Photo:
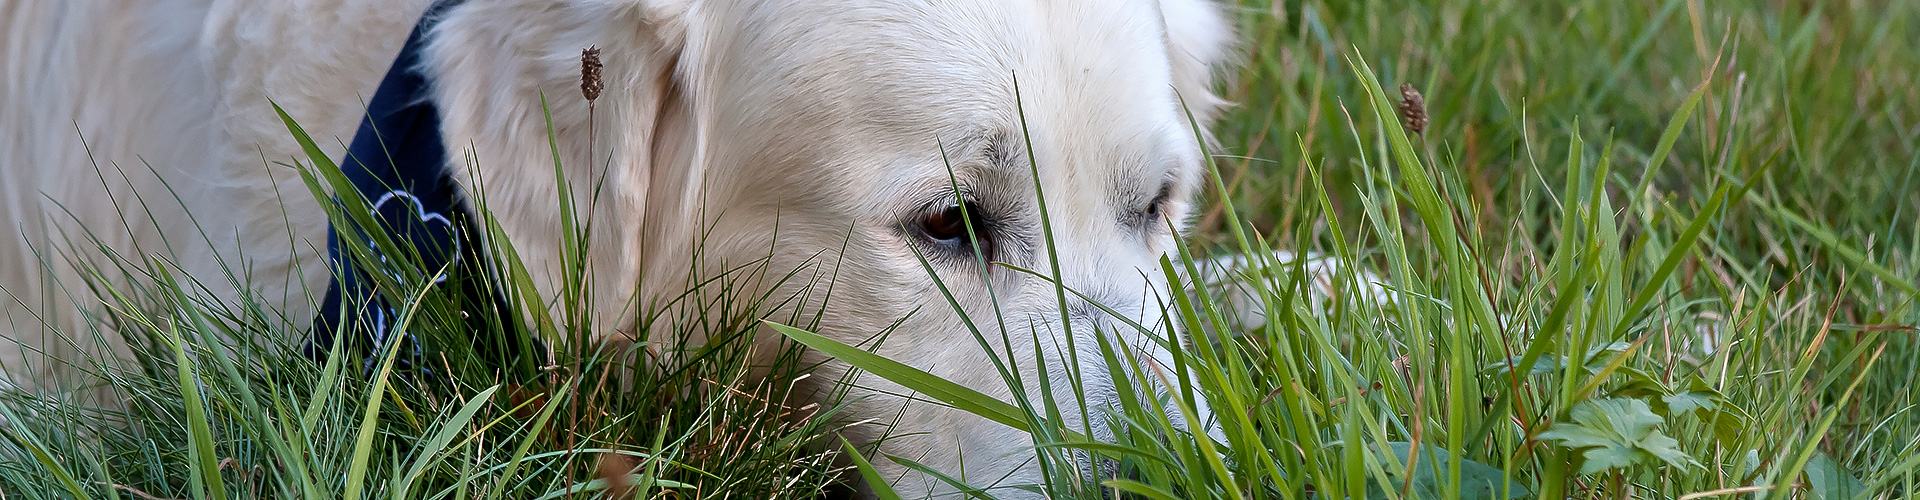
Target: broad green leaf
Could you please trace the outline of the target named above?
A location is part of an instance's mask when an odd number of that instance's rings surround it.
[[[1819,453],[1807,464],[1806,471],[1812,495],[1815,500],[1844,500],[1851,499],[1868,491],[1866,485],[1860,481],[1824,453]]]
[[[1655,403],[1655,410],[1663,415],[1669,416],[1682,415],[1692,412],[1701,413],[1703,418],[1712,413],[1725,413],[1744,422],[1747,417],[1746,412],[1737,405],[1732,403],[1727,396],[1697,375],[1689,376],[1684,385],[1671,391]]]
[[[1719,400],[1711,393],[1691,391],[1673,393],[1660,399],[1666,405],[1668,415],[1681,414],[1686,414],[1696,411],[1710,411],[1717,410],[1719,406]]]
[[[1674,466],[1699,466],[1694,460],[1678,448],[1680,443],[1658,430],[1665,422],[1644,400],[1623,398],[1610,398],[1583,402],[1571,410],[1572,422],[1557,423],[1538,438],[1542,440],[1560,441],[1562,446],[1582,451],[1584,461],[1580,473],[1591,474],[1617,468],[1628,468],[1638,464],[1651,464],[1656,460]]]
[[[1386,453],[1379,453],[1378,460],[1384,463],[1392,484],[1382,485],[1376,480],[1368,481],[1366,497],[1370,499],[1391,498],[1386,490],[1397,492],[1404,487],[1411,487],[1406,493],[1410,498],[1429,499],[1441,498],[1445,479],[1438,465],[1447,463],[1450,457],[1446,449],[1422,444],[1409,481],[1406,468],[1412,451],[1411,442],[1390,442],[1384,450],[1376,449],[1376,452],[1391,452],[1391,457]],[[1501,469],[1471,460],[1461,459],[1459,498],[1467,500],[1512,500],[1532,497],[1532,492],[1518,483],[1506,480]]]
[[[1695,461],[1680,448],[1680,443],[1675,439],[1655,430],[1642,439],[1637,445],[1642,450],[1653,455],[1666,463],[1677,467],[1684,466],[1699,466],[1699,464]]]

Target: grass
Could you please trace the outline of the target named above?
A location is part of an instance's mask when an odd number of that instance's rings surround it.
[[[108,408],[54,395],[0,394],[0,489],[9,498],[376,498],[538,498],[634,487],[642,494],[708,498],[816,497],[846,475],[828,408],[794,409],[776,404],[800,371],[793,344],[776,348],[773,378],[748,377],[746,334],[768,319],[794,339],[960,407],[1033,431],[1054,497],[1091,499],[1115,490],[1146,498],[1900,498],[1920,490],[1920,344],[1914,287],[1920,278],[1920,158],[1919,3],[1890,1],[1281,2],[1247,1],[1235,9],[1246,59],[1225,90],[1239,105],[1221,122],[1208,205],[1183,252],[1162,263],[1172,280],[1197,275],[1205,255],[1278,251],[1329,255],[1342,276],[1323,292],[1302,261],[1263,260],[1245,274],[1265,326],[1244,330],[1227,321],[1243,305],[1205,287],[1168,297],[1169,314],[1219,335],[1180,347],[1179,366],[1135,371],[1122,391],[1168,382],[1186,392],[1112,410],[1123,431],[1113,443],[1089,444],[1048,409],[986,400],[816,336],[779,297],[744,297],[733,284],[767,271],[748,265],[686,299],[736,304],[737,317],[701,318],[702,351],[635,364],[642,352],[560,352],[552,365],[503,369],[471,363],[459,307],[420,276],[396,277],[422,341],[445,354],[434,376],[359,376],[357,363],[235,362],[291,359],[290,346],[255,339],[289,338],[285,321],[255,305],[194,303],[163,261],[112,260],[98,270],[140,277],[96,327],[130,334],[149,354],[130,367],[95,366],[122,405]],[[1219,439],[1195,439],[1154,405],[1190,405],[1209,401]],[[1418,134],[1401,126],[1399,83],[1423,93],[1428,125]],[[527,328],[559,339],[592,328],[565,313]],[[1074,464],[1087,453],[1116,460],[1125,477],[1085,477]],[[494,248],[496,282],[523,291],[510,248]],[[1111,365],[1139,365],[1116,346],[1106,346]],[[1386,293],[1369,293],[1358,278],[1375,275]],[[329,182],[325,165],[313,165],[315,189]],[[513,305],[547,300],[513,292]]]

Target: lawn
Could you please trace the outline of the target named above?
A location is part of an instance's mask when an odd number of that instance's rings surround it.
[[[1902,1],[1252,1],[1234,7],[1244,54],[1222,92],[1237,104],[1217,126],[1212,183],[1185,250],[1164,263],[1176,280],[1213,255],[1321,254],[1336,277],[1317,284],[1303,260],[1261,259],[1241,276],[1239,298],[1205,285],[1166,304],[1192,330],[1216,333],[1181,349],[1182,370],[1139,373],[1121,385],[1143,387],[1177,375],[1185,392],[1112,410],[1123,431],[1114,443],[1089,444],[1047,408],[1002,404],[949,390],[949,403],[1033,431],[1036,459],[1055,474],[1040,489],[1058,498],[1097,498],[1119,491],[1142,498],[1901,498],[1920,492],[1920,291],[1920,2]],[[735,284],[762,277],[751,266],[701,289],[700,298],[743,313],[686,322],[700,329],[658,335],[710,340],[665,362],[629,363],[651,353],[562,350],[553,366],[488,366],[468,338],[515,332],[469,330],[449,298],[428,292],[410,297],[412,326],[430,350],[428,368],[395,369],[392,350],[364,377],[357,362],[304,363],[279,341],[223,342],[223,338],[290,339],[287,321],[253,304],[194,303],[158,261],[111,262],[103,272],[146,276],[95,322],[144,346],[138,363],[96,366],[115,405],[78,397],[0,392],[0,498],[594,498],[609,490],[676,498],[808,498],[837,495],[860,468],[836,438],[832,405],[798,408],[779,404],[806,367],[794,356],[804,343],[932,395],[941,383],[806,333],[806,315],[782,309],[783,298],[741,295]],[[1156,405],[1188,406],[1203,398],[1215,411],[1214,436],[1193,437]],[[773,367],[746,366],[765,355],[743,341],[765,322],[793,325]],[[551,339],[580,335],[578,306],[527,328]],[[1074,464],[1087,453],[1120,463],[1120,477],[1084,477]],[[306,168],[317,193],[334,179],[321,157]],[[513,291],[515,257],[498,247],[493,258]],[[1257,328],[1227,321],[1251,304],[1259,304]]]

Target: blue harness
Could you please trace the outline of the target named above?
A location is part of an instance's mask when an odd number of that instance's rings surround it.
[[[363,354],[363,370],[371,372],[392,342],[405,342],[396,361],[396,368],[420,368],[421,345],[411,332],[393,332],[399,312],[378,290],[372,272],[389,273],[410,267],[440,284],[454,281],[439,292],[457,294],[468,321],[498,321],[500,327],[520,323],[490,281],[491,272],[481,255],[472,214],[448,169],[448,154],[441,133],[441,119],[420,64],[427,33],[444,11],[462,1],[442,0],[431,6],[418,22],[367,106],[367,112],[338,167],[357,193],[367,201],[374,219],[397,246],[414,249],[403,257],[376,255],[379,265],[360,266],[345,253],[344,238],[360,238],[367,248],[375,248],[362,229],[340,227],[340,219],[329,229],[328,255],[335,279],[325,296],[302,354],[320,361],[332,350],[337,331],[352,336],[346,346]],[[506,354],[518,351],[518,333],[506,339]],[[490,331],[483,327],[466,332]]]

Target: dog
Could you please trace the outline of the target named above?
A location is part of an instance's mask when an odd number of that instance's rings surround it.
[[[1203,178],[1205,129],[1225,103],[1211,92],[1235,39],[1222,9],[1208,0],[737,0],[473,0],[435,10],[420,56],[454,181],[468,193],[483,192],[500,224],[544,293],[561,287],[563,190],[595,227],[589,242],[594,322],[614,338],[647,307],[686,291],[689,283],[762,258],[775,272],[826,267],[835,277],[830,301],[803,280],[768,285],[773,296],[804,297],[789,306],[819,312],[820,334],[852,344],[892,327],[880,354],[1001,399],[1014,398],[961,319],[1006,317],[1013,359],[1081,360],[1088,400],[1059,403],[1103,407],[1119,397],[1089,335],[1101,330],[1169,367],[1170,354],[1111,314],[1173,332],[1158,304],[1170,299],[1157,262],[1175,248]],[[338,159],[394,57],[431,1],[305,0],[283,2],[6,0],[0,111],[0,218],[16,224],[0,249],[0,283],[10,296],[3,332],[21,346],[0,353],[15,386],[48,388],[66,377],[42,356],[71,356],[50,333],[72,328],[100,299],[61,285],[83,279],[48,250],[90,227],[102,247],[124,256],[167,256],[180,271],[215,285],[237,266],[247,279],[207,290],[215,300],[257,295],[291,318],[312,318],[316,305],[298,291],[327,287],[327,220],[296,174],[272,164],[301,154],[272,108],[276,102]],[[896,421],[887,440],[872,426],[849,427],[847,438],[970,481],[1030,485],[1043,481],[1023,432],[955,410],[901,398],[905,388],[867,378],[843,418]],[[604,91],[590,107],[580,95],[580,54],[590,46],[602,51]],[[903,491],[955,492],[932,478],[883,459],[874,464]],[[1047,274],[1077,293],[1058,298],[1053,282],[976,258]],[[832,381],[849,368],[827,362],[813,381]],[[557,153],[565,178],[587,181],[560,184],[553,170]],[[1056,372],[1053,394],[1075,394]],[[1023,362],[1028,385],[1042,376]],[[1087,422],[1100,438],[1105,422]]]

